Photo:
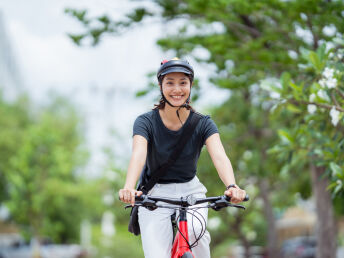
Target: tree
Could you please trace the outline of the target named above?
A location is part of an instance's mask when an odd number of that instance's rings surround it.
[[[0,128],[1,126],[0,135],[0,180],[0,205],[4,200],[8,199],[8,187],[5,174],[7,169],[8,169],[10,156],[11,157],[20,146],[20,142],[24,135],[22,128],[27,126],[30,122],[30,118],[28,113],[29,105],[28,99],[24,96],[21,97],[13,103],[8,103],[4,101],[0,93]]]
[[[0,110],[1,116],[0,120],[1,130],[0,150],[2,185],[2,201],[10,210],[11,218],[20,228],[27,238],[34,236],[38,238],[48,237],[59,243],[75,242],[79,237],[79,228],[81,219],[94,216],[99,210],[101,187],[98,182],[90,182],[82,179],[76,172],[85,164],[87,153],[82,146],[83,139],[80,130],[80,120],[72,106],[62,98],[55,98],[50,105],[37,111],[35,106],[25,97],[19,97],[15,103],[8,103],[0,98]]]
[[[344,173],[344,161],[343,157],[344,141],[343,131],[344,127],[344,89],[343,78],[344,66],[342,61],[343,55],[344,41],[336,38],[332,48],[327,49],[325,44],[318,48],[316,52],[303,49],[303,56],[306,62],[297,77],[293,78],[287,73],[283,75],[280,81],[276,80],[271,83],[263,83],[263,87],[267,89],[277,99],[273,99],[276,108],[274,112],[281,114],[287,112],[292,114],[293,119],[284,124],[284,128],[278,131],[282,141],[271,149],[271,153],[277,154],[282,160],[287,158],[285,153],[290,153],[294,159],[298,159],[305,167],[310,169],[314,195],[316,199],[317,214],[319,219],[328,223],[318,225],[319,257],[335,257],[335,247],[328,249],[327,246],[335,246],[336,244],[333,240],[336,233],[331,197],[327,189],[332,189],[333,196],[343,193]]]

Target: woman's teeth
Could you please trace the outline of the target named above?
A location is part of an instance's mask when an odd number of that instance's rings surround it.
[[[170,96],[174,99],[181,99],[183,97],[181,96]]]

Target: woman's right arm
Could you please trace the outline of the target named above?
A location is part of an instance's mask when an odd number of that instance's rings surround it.
[[[139,196],[143,193],[140,191],[136,191],[135,186],[136,188],[136,183],[140,175],[146,161],[147,153],[147,148],[148,142],[143,136],[139,135],[134,135],[133,140],[132,153],[128,168],[128,170],[125,183],[124,188],[119,191],[119,196],[121,201],[127,203],[131,203],[133,206],[135,202],[135,195]]]

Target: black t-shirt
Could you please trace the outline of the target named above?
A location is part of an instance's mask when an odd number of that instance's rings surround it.
[[[177,131],[169,130],[163,123],[157,108],[153,110],[141,115],[136,119],[133,128],[133,135],[140,135],[146,138],[148,142],[148,146],[146,163],[142,174],[141,175],[141,181],[143,184],[149,180],[151,173],[166,162],[184,129],[186,124],[190,122],[190,115],[182,128]],[[191,138],[187,142],[177,160],[169,168],[163,177],[157,182],[162,184],[171,183],[181,183],[190,181],[196,174],[197,162],[199,158],[201,150],[207,138],[213,134],[218,132],[216,125],[210,117],[196,113],[193,115],[201,115],[201,118],[195,129]]]

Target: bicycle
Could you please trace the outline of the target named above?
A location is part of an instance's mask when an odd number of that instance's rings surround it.
[[[179,215],[173,224],[176,232],[171,252],[171,258],[195,258],[191,250],[197,243],[200,238],[202,237],[205,232],[206,228],[202,229],[200,234],[197,237],[195,236],[196,241],[190,245],[189,241],[187,219],[187,214],[190,209],[197,213],[197,209],[204,208],[211,208],[216,211],[220,210],[227,207],[233,207],[243,209],[245,209],[245,207],[241,205],[230,203],[230,197],[226,196],[209,197],[203,198],[195,198],[191,195],[178,199],[162,197],[155,197],[147,195],[135,196],[135,206],[145,207],[150,210],[154,210],[157,208],[170,208],[175,210],[179,210]],[[196,207],[189,207],[204,203],[210,203],[206,206]],[[158,202],[162,202],[174,205],[176,206],[167,206],[156,203]],[[246,195],[244,201],[248,201],[250,196]],[[133,207],[130,205],[126,205],[125,208]],[[199,221],[200,219],[193,214],[191,215],[195,216]],[[178,227],[177,225],[176,221],[178,221]],[[204,217],[203,219],[204,223],[205,221]]]

